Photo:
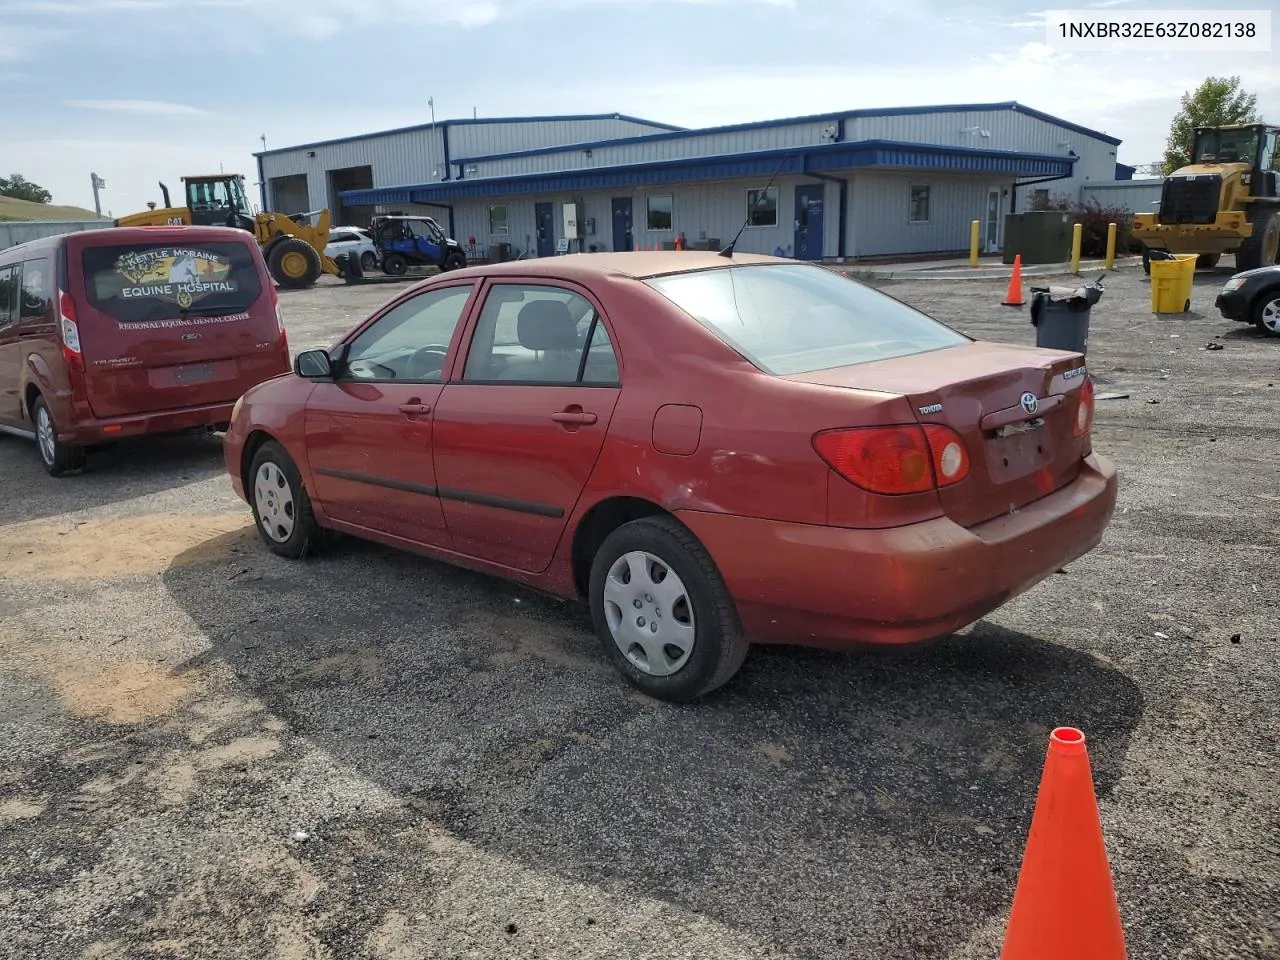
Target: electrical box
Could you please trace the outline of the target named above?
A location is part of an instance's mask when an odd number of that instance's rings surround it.
[[[581,236],[580,229],[580,216],[579,203],[563,203],[562,208],[563,236],[570,238],[577,238]]]

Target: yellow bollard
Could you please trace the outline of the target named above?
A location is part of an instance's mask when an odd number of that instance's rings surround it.
[[[979,260],[980,224],[980,220],[973,220],[971,223],[971,229],[969,255],[970,267],[977,267]]]
[[[1112,270],[1114,265],[1117,234],[1117,224],[1113,222],[1108,225],[1105,262],[1104,269],[1108,271]]]
[[[1076,223],[1073,227],[1072,245],[1071,254],[1071,272],[1078,275],[1081,256],[1082,236],[1082,223]]]

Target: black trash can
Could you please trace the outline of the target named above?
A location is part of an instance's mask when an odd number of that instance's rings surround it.
[[[1087,353],[1087,348],[1092,306],[1102,297],[1103,287],[1100,279],[1093,283],[1075,287],[1032,287],[1031,322],[1036,328],[1036,347]]]

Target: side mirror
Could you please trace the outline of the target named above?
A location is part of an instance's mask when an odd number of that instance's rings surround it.
[[[310,350],[302,352],[296,357],[294,369],[297,376],[308,379],[333,379],[333,366],[329,354],[323,350]]]

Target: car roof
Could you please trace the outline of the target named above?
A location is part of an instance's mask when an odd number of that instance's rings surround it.
[[[614,276],[644,279],[663,275],[734,266],[776,264],[800,264],[804,262],[788,258],[754,254],[734,254],[729,259],[711,251],[636,251],[571,254],[474,266],[447,273],[451,277],[466,274],[480,276],[542,276],[584,281]]]

